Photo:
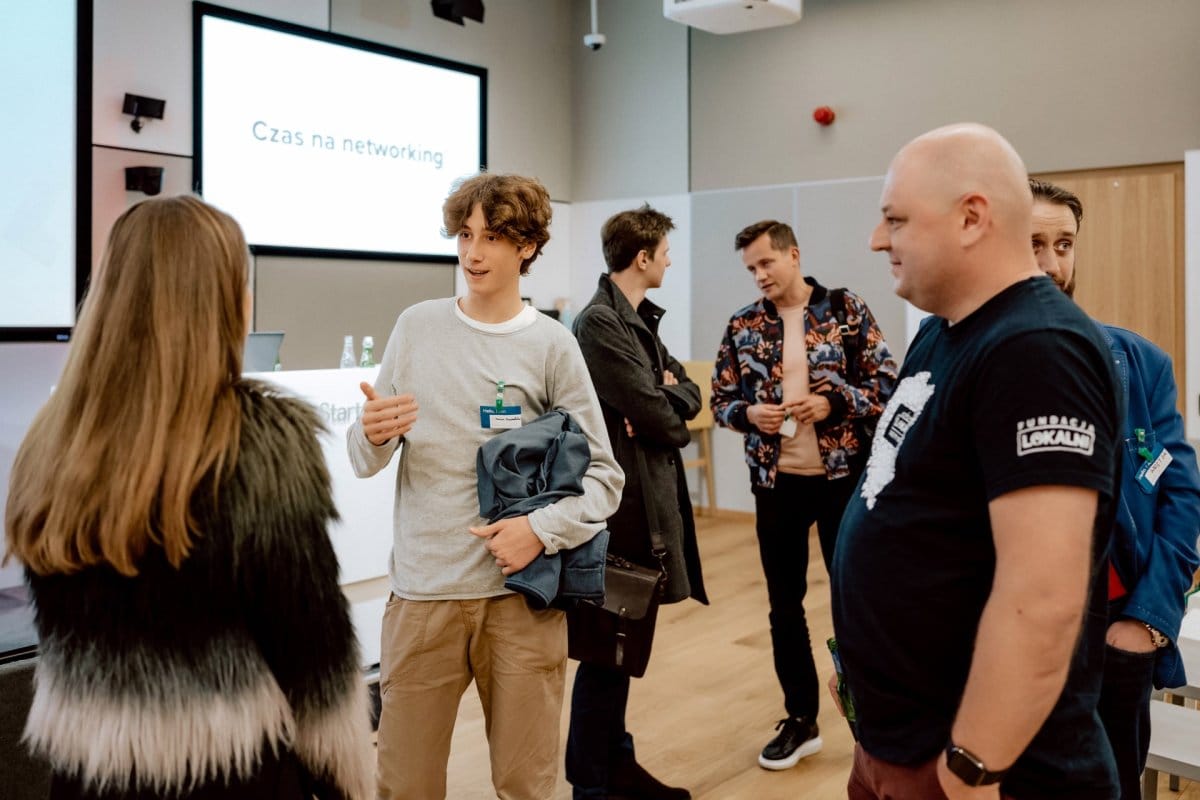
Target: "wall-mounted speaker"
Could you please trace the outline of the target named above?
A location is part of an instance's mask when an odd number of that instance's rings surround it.
[[[161,192],[164,168],[151,166],[125,167],[125,187],[127,191],[138,191],[150,196],[156,195]]]

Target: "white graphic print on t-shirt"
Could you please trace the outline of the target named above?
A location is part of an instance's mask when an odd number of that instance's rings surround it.
[[[1074,452],[1087,456],[1093,455],[1096,435],[1095,427],[1093,423],[1073,417],[1054,415],[1046,415],[1028,418],[1017,422],[1017,457],[1044,452]]]
[[[895,464],[899,449],[909,429],[918,419],[935,390],[935,386],[929,382],[932,374],[926,370],[905,378],[898,384],[881,417],[877,429],[860,492],[868,509],[873,509],[878,495],[895,478]]]

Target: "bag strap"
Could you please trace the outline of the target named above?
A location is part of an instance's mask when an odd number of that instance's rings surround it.
[[[652,553],[659,562],[662,573],[666,576],[665,559],[667,553],[656,508],[647,498],[647,492],[650,484],[645,455],[641,447],[635,443],[635,452],[642,490],[643,502],[647,520],[647,527],[651,543]]]
[[[846,297],[846,288],[837,288],[830,291],[830,298],[831,308],[838,324],[838,328],[847,362],[847,377],[850,383],[855,384],[858,371],[857,366],[857,336],[852,335],[852,331],[847,322]]]
[[[667,552],[661,529],[656,506],[648,500],[647,493],[650,487],[649,474],[644,451],[635,438],[634,444],[635,454],[641,486],[643,505],[645,512],[652,553],[657,560],[662,577],[659,582],[660,589],[665,583],[667,574],[665,563]],[[665,368],[657,343],[654,348],[654,359],[660,377],[663,373]]]

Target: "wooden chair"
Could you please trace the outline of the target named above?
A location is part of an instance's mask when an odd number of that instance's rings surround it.
[[[712,516],[716,513],[715,480],[713,469],[713,449],[712,440],[714,420],[710,406],[711,388],[711,378],[714,365],[714,361],[684,361],[682,364],[688,375],[701,389],[702,407],[700,413],[686,425],[697,447],[697,457],[684,461],[684,469],[698,468],[703,472],[705,493],[703,506],[698,507],[697,511],[703,510],[704,514]]]

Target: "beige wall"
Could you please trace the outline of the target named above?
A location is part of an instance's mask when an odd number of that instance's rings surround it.
[[[374,338],[376,362],[381,356],[400,310],[419,301],[453,295],[455,268],[451,265],[360,261],[335,261],[265,256],[255,259],[255,330],[281,330],[286,332],[279,357],[284,370],[337,368],[345,335],[354,335],[356,358],[364,335]]]
[[[1033,172],[1183,160],[1183,151],[1200,143],[1200,46],[1200,4],[1189,0],[1014,0],[969,3],[963,0],[805,0],[803,20],[793,26],[726,36],[691,33],[691,190],[698,190],[883,174],[896,149],[914,135],[941,124],[969,119],[991,124],[1010,138]],[[822,128],[810,119],[814,106],[833,106],[839,117],[831,128]]]

